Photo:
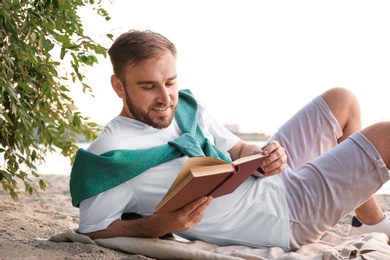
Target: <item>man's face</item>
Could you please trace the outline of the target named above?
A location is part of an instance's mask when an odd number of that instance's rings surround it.
[[[126,80],[123,85],[124,91],[122,98],[124,102],[124,106],[121,115],[130,117],[135,119],[155,128],[159,129],[168,127],[171,123],[174,116],[174,112],[178,102],[178,88],[177,83],[176,58],[168,51],[163,55],[154,59],[148,60],[136,65],[128,65],[125,76]]]

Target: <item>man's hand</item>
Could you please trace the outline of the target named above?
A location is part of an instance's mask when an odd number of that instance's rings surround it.
[[[261,167],[264,171],[264,175],[269,176],[277,174],[285,170],[287,166],[287,155],[284,148],[282,147],[278,141],[272,141],[265,147],[263,147],[262,152],[264,154],[270,154],[270,156],[263,161]]]
[[[158,224],[167,228],[166,233],[170,232],[174,232],[187,230],[192,228],[202,220],[204,213],[207,207],[212,201],[212,197],[208,197],[204,196],[190,203],[184,207],[176,211],[162,214],[156,214],[152,216]]]
[[[86,234],[93,239],[101,238],[124,237],[135,237],[156,238],[172,232],[176,232],[190,229],[200,222],[208,205],[212,202],[212,197],[208,197],[204,196],[190,203],[178,211],[161,214],[156,214],[131,220],[120,220],[112,222],[106,229]]]

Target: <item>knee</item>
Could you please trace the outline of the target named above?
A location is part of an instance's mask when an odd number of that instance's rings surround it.
[[[373,144],[384,161],[388,169],[390,170],[390,133],[390,122],[380,122],[375,124],[374,124],[366,128],[361,131],[363,135],[365,135],[368,140]]]
[[[354,94],[350,90],[340,87],[336,87],[338,88],[333,88],[325,92],[321,95],[324,99],[331,111],[338,121],[342,129],[345,129],[346,125],[350,127],[351,133],[355,131],[360,130],[361,126],[361,120],[360,107],[358,102]]]
[[[328,104],[338,104],[348,108],[355,109],[359,109],[359,105],[357,99],[353,93],[353,92],[346,88],[340,87],[336,87],[331,89],[330,89],[323,93],[322,96]]]

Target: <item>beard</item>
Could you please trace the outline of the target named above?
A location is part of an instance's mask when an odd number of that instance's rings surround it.
[[[172,113],[168,115],[164,116],[152,116],[147,112],[149,111],[143,111],[141,107],[136,106],[129,96],[127,91],[125,87],[126,101],[126,102],[128,109],[135,119],[148,125],[154,128],[161,129],[166,128],[172,123],[176,106],[172,105],[170,106],[172,109]],[[154,104],[153,107],[164,107],[167,105],[162,105]]]

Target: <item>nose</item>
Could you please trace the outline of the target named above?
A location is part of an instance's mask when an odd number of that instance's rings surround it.
[[[160,103],[165,104],[169,104],[171,99],[170,96],[170,90],[164,86],[161,86],[159,89],[157,100]]]

